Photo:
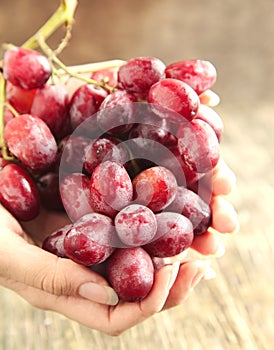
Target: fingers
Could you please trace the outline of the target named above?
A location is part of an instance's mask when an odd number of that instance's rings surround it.
[[[192,250],[193,249],[197,252],[203,255],[211,255],[215,257],[220,257],[225,254],[225,246],[220,242],[219,235],[218,233],[211,230],[210,230],[199,236],[195,236],[191,246]]]
[[[213,186],[213,193],[215,196],[218,195],[227,195],[231,193],[234,189],[236,184],[236,177],[232,170],[230,169],[222,158],[220,158],[219,162],[213,170],[213,179],[214,177]]]
[[[213,197],[211,204],[212,214],[212,228],[221,233],[235,233],[239,231],[239,223],[237,213],[234,208],[233,205],[224,198],[221,196],[215,196],[217,197]]]
[[[177,277],[173,285],[170,290],[169,295],[163,309],[168,309],[182,304],[189,296],[193,290],[203,278],[206,280],[211,279],[215,277],[215,273],[210,266],[210,260],[197,260],[184,263],[180,266]]]
[[[12,240],[10,238],[6,245],[1,239],[1,247],[6,246],[3,250],[0,248],[1,275],[6,278],[26,285],[26,287],[32,287],[56,296],[65,296],[82,297],[90,300],[109,305],[113,305],[118,302],[118,298],[113,289],[109,287],[103,277],[85,267],[75,263],[68,259],[59,258],[54,255],[24,241],[16,240],[11,244]]]

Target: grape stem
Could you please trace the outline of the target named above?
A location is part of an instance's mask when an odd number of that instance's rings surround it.
[[[64,40],[63,41],[61,48],[65,46],[67,39],[69,36],[73,21],[74,21],[74,15],[78,2],[77,0],[61,0],[60,6],[58,8],[54,13],[41,28],[22,45],[22,47],[30,49],[35,49],[39,45],[38,41],[40,36],[46,39],[52,35],[60,26],[64,24],[67,26],[68,30]],[[60,48],[58,48],[58,53],[60,52]]]

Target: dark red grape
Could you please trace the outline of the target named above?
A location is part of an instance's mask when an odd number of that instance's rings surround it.
[[[40,202],[39,193],[36,184],[33,179],[28,172],[18,165],[10,163],[5,166],[0,172],[0,201],[5,208],[14,216],[19,220],[26,221],[34,219],[38,215],[40,208]]]
[[[219,143],[216,135],[214,131],[210,125],[202,120],[198,119],[195,119],[190,122],[182,123],[179,129],[177,134],[178,140],[178,148],[179,152],[187,166],[193,171],[200,173],[205,173],[214,168],[219,160],[220,152],[219,147]]]
[[[146,297],[152,288],[154,280],[154,267],[151,259],[145,250],[140,247],[133,247],[135,248],[118,249],[106,260],[106,273],[109,281],[121,300],[131,302],[139,301]]]
[[[192,224],[190,220],[184,216],[178,213],[170,212],[164,212],[156,214],[157,226],[157,231],[153,241],[143,246],[143,247],[151,256],[158,257],[171,257],[179,254],[186,249],[190,247],[194,237]]]
[[[120,89],[125,90],[141,98],[145,99],[147,96],[149,90],[152,85],[165,77],[165,65],[160,59],[153,57],[137,57],[129,60],[123,65],[118,69],[118,86]]]
[[[175,198],[173,202],[166,208],[166,211],[179,213],[183,215],[189,219],[192,223],[195,235],[199,235],[206,232],[211,223],[211,211],[209,205],[204,201],[202,199],[199,195],[188,189],[184,187],[178,187],[177,193]]]
[[[137,204],[131,204],[118,212],[114,220],[116,231],[121,241],[125,244],[129,246],[140,246],[147,243],[152,240],[156,232],[157,228],[157,224],[156,219],[154,213],[150,209],[145,206]]]
[[[90,141],[90,143],[85,147],[83,159],[85,171],[90,175],[96,167],[102,162],[108,160],[115,161],[118,163],[123,164],[129,159],[128,153],[125,147],[121,144],[115,139],[110,137],[102,137],[95,140]]]
[[[98,110],[101,104],[105,98],[108,94],[106,90],[101,87],[97,86],[93,84],[86,84],[79,87],[74,93],[71,99],[70,108],[70,112],[69,110],[71,124],[73,131],[77,127],[88,118],[94,118],[94,126],[95,132],[98,132],[99,128],[97,124],[96,116],[93,116]],[[89,131],[91,136],[94,131],[89,128],[88,133]]]
[[[29,114],[25,114],[15,118],[14,118],[7,123],[5,127],[5,138],[10,152],[20,159],[22,163],[34,170],[43,170],[47,169],[55,162],[57,153],[57,144],[49,128],[43,120],[35,116]]]
[[[65,254],[72,260],[78,263],[86,266],[98,264],[104,261],[113,253],[114,249],[112,246],[112,241],[114,233],[114,228],[112,220],[107,216],[97,213],[91,213],[84,216],[73,224],[71,229],[69,230],[64,239],[64,244]]]
[[[52,233],[48,236],[47,236],[43,242],[42,247],[43,249],[48,251],[54,254],[59,257],[65,258],[67,257],[65,252],[64,245],[64,239],[69,230],[72,228],[72,224],[69,224],[65,226]]]
[[[145,205],[153,211],[153,212],[157,212],[162,210],[170,204],[174,200],[177,190],[177,182],[175,177],[171,171],[166,168],[159,166],[154,166],[156,167],[149,168],[141,172],[134,178],[132,182],[134,191],[134,199],[136,203],[140,204]]]
[[[172,78],[177,79],[183,81],[192,87],[197,93],[199,95],[206,90],[211,88],[214,84],[216,80],[217,74],[216,70],[214,66],[211,62],[203,60],[194,59],[190,60],[186,60],[178,62],[173,63],[167,66],[165,72],[167,78]]]
[[[3,63],[3,67],[4,77],[14,85],[20,87],[24,89],[34,89],[42,87],[46,83],[49,78],[51,74],[51,67],[49,62],[47,58],[43,55],[36,51],[20,47],[15,47],[10,49],[5,52]]]
[[[65,86],[61,85],[47,85],[42,88],[37,90],[34,97],[31,109],[31,114],[35,115],[42,119],[48,126],[52,132],[56,139],[60,139],[69,134],[70,130],[69,109],[69,96]]]
[[[113,161],[105,161],[97,166],[93,172],[90,181],[91,204],[94,211],[113,217],[125,206],[129,205],[132,200],[133,192],[132,182],[124,166]]]
[[[41,202],[44,207],[50,210],[64,210],[64,209],[60,195],[59,186],[59,177],[57,173],[53,172],[48,172],[40,177],[37,183],[41,199]]]
[[[181,81],[174,79],[169,78],[161,80],[153,85],[150,89],[148,95],[148,102],[152,104],[151,108],[156,114],[169,120],[177,122],[179,120],[192,120],[197,113],[200,103],[199,98],[196,92],[187,84]]]
[[[126,132],[130,130],[134,123],[136,118],[135,104],[134,102],[136,101],[134,97],[125,91],[117,90],[106,97],[102,103],[97,114],[97,122],[100,128],[105,132],[112,134],[118,135]]]
[[[77,220],[86,214],[93,212],[91,207],[89,185],[89,178],[85,175],[81,173],[73,173],[68,175],[61,181],[60,186],[60,193],[62,202],[65,209],[68,215],[72,221]]]

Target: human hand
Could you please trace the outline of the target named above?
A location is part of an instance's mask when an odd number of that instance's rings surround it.
[[[176,261],[166,264],[156,272],[153,288],[145,299],[136,303],[119,302],[116,294],[103,277],[87,268],[75,263],[68,259],[59,258],[39,247],[44,237],[56,229],[68,223],[69,219],[62,213],[43,211],[36,219],[22,225],[12,217],[10,213],[0,206],[1,223],[0,250],[0,284],[16,292],[35,307],[60,313],[90,328],[99,330],[110,335],[116,335],[141,322],[154,314],[166,309],[182,304],[189,295],[194,286],[200,281],[207,278],[211,271],[208,260]],[[218,255],[223,249],[219,242],[219,232],[231,233],[237,231],[238,223],[234,208],[227,202],[223,196],[229,193],[234,186],[235,176],[222,160],[214,171],[212,208],[213,214],[212,228],[205,234],[195,238],[191,249],[204,255]]]

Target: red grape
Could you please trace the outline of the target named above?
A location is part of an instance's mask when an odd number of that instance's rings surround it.
[[[177,190],[177,182],[175,177],[171,171],[166,168],[160,166],[156,166],[142,171],[133,179],[133,183],[134,195],[135,202],[140,204],[145,205],[149,208],[154,212],[160,211],[170,204],[174,200]]]
[[[67,135],[70,131],[69,108],[69,96],[65,86],[61,85],[47,85],[42,88],[37,90],[35,95],[33,101],[31,109],[31,114],[35,115],[42,119],[48,126],[52,132],[56,139],[60,139]]]
[[[19,220],[26,221],[34,219],[38,215],[40,208],[40,202],[39,193],[36,184],[28,172],[18,165],[10,163],[5,166],[0,172],[0,201],[5,208],[13,215]]]
[[[102,69],[98,71],[92,72],[90,77],[103,85],[106,84],[111,87],[116,87],[117,83],[117,70],[115,69],[111,69],[105,68],[107,69]]]
[[[55,161],[57,153],[57,144],[51,132],[45,122],[41,119],[35,116],[29,114],[25,114],[15,118],[14,118],[7,123],[5,127],[5,138],[9,149],[15,156],[19,158],[22,163],[34,170],[44,170],[50,167]]]
[[[113,161],[105,161],[97,166],[93,172],[90,181],[91,204],[94,211],[113,217],[117,214],[116,213],[131,202],[133,194],[133,189],[131,180],[124,166]]]
[[[116,161],[117,163],[124,164],[128,159],[128,154],[126,148],[120,145],[119,145],[118,141],[113,138],[107,137],[103,137],[93,140],[85,147],[83,159],[84,164],[84,168],[87,173],[91,174],[96,167],[102,162],[107,160]]]
[[[206,232],[211,223],[211,211],[209,206],[206,202],[202,200],[200,196],[194,192],[186,188],[182,187],[178,187],[177,193],[175,198],[173,202],[166,208],[166,211],[179,213],[183,215],[189,219],[192,223],[195,235],[199,235]]]
[[[59,257],[65,258],[67,257],[65,252],[64,245],[64,239],[66,235],[72,227],[72,224],[69,224],[65,226],[52,233],[44,239],[42,246],[43,249],[48,251],[54,254]]]
[[[60,193],[62,202],[65,209],[68,215],[72,221],[77,220],[86,214],[93,212],[90,201],[89,182],[89,178],[85,175],[81,173],[73,173],[68,175],[61,181],[60,186]]]
[[[134,123],[136,118],[135,104],[134,102],[136,101],[134,97],[125,91],[117,90],[106,97],[102,103],[97,114],[97,122],[100,128],[105,132],[118,135],[126,132],[130,130]]]
[[[64,239],[64,244],[65,254],[72,260],[78,263],[86,266],[98,264],[104,261],[113,253],[114,249],[112,246],[112,241],[114,233],[114,227],[111,219],[104,215],[97,213],[91,213],[84,216],[73,224],[71,228],[66,235]]]
[[[109,281],[121,300],[131,302],[139,301],[146,297],[151,289],[154,281],[154,267],[151,258],[142,247],[133,247],[135,248],[118,249],[106,260],[106,273]]]
[[[221,138],[224,128],[223,122],[220,116],[211,108],[205,105],[202,104],[201,103],[197,114],[195,118],[200,119],[206,122],[212,127],[215,132],[219,142],[220,142]]]
[[[194,237],[192,224],[190,220],[184,216],[178,213],[170,212],[164,212],[156,214],[157,226],[157,231],[153,241],[143,246],[143,247],[151,256],[158,257],[171,257],[179,254],[186,249],[190,247]]]
[[[157,224],[156,219],[154,213],[150,209],[145,206],[137,204],[132,204],[119,211],[115,218],[115,225],[116,231],[121,241],[125,244],[129,246],[140,246],[147,243],[152,240],[152,239],[156,233],[157,228]]]
[[[123,65],[119,67],[118,74],[118,87],[121,89],[136,95],[137,97],[146,98],[149,90],[152,85],[165,77],[165,65],[160,59],[153,57],[137,57],[129,60]]]
[[[194,90],[187,84],[181,81],[174,79],[169,78],[161,80],[153,85],[150,89],[148,95],[148,102],[152,104],[151,108],[155,113],[161,117],[165,117],[170,120],[174,121],[183,120],[192,120],[197,113],[199,106],[200,101],[198,96]]]
[[[36,90],[37,89],[26,90],[14,85],[7,83],[7,93],[6,98],[7,100],[19,114],[26,114],[30,113],[32,104]]]
[[[172,78],[177,79],[183,81],[192,87],[196,92],[199,95],[206,90],[211,88],[214,84],[216,80],[217,73],[215,67],[211,62],[203,60],[193,59],[191,60],[186,60],[178,62],[173,63],[167,66],[165,72],[167,78]]]
[[[43,55],[36,51],[20,47],[15,47],[10,49],[5,52],[3,63],[3,67],[4,77],[14,85],[18,86],[24,89],[33,89],[42,87],[46,83],[49,78],[51,74],[51,67],[49,62],[47,58]]]
[[[59,177],[57,173],[53,172],[48,172],[40,177],[37,183],[41,199],[41,202],[44,207],[50,210],[64,210],[64,209],[60,195],[59,186]]]
[[[73,131],[77,127],[88,118],[94,118],[94,125],[93,127],[97,133],[99,129],[96,120],[96,116],[92,117],[98,110],[101,104],[105,98],[108,94],[106,90],[101,87],[90,84],[86,84],[79,87],[74,93],[71,99],[70,108],[70,118]],[[92,130],[88,129],[92,136]]]
[[[200,173],[205,173],[214,168],[219,160],[220,152],[219,147],[219,143],[216,135],[214,131],[210,125],[202,120],[198,119],[195,119],[190,122],[182,123],[180,127],[177,134],[178,140],[178,150],[187,166],[193,171]]]

